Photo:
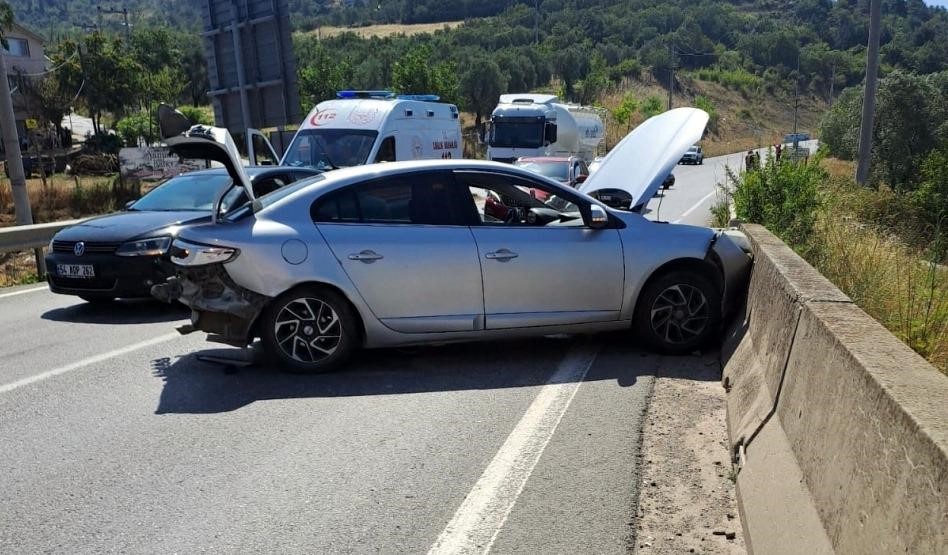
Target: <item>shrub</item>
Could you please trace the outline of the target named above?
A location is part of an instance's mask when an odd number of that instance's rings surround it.
[[[192,106],[187,105],[178,107],[178,110],[190,120],[192,124],[210,125],[214,125],[214,115],[212,109],[207,106]]]
[[[743,68],[731,69],[724,69],[718,66],[714,66],[707,68],[700,68],[692,74],[699,80],[714,82],[726,87],[747,93],[757,90],[762,85],[762,79],[758,76],[749,72]]]
[[[154,143],[158,140],[158,127],[156,121],[147,112],[139,112],[128,116],[118,121],[115,126],[116,131],[127,146],[131,147],[138,146],[142,140],[146,145]]]
[[[652,95],[647,98],[641,106],[640,109],[641,113],[647,118],[657,115],[664,112],[664,105],[662,101],[658,96]]]
[[[774,156],[768,156],[765,164],[757,170],[746,172],[738,177],[731,176],[735,181],[734,201],[738,217],[746,221],[762,224],[793,247],[798,248],[806,247],[808,237],[813,228],[819,203],[818,191],[827,178],[826,172],[821,168],[818,160],[808,163],[776,162]]]
[[[719,117],[720,117],[713,102],[707,97],[698,95],[694,101],[694,106],[708,113],[709,117],[708,129],[715,134],[718,128]]]

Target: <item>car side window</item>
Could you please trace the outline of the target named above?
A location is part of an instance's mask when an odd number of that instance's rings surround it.
[[[375,158],[375,162],[392,162],[396,161],[395,137],[386,137],[383,141]]]
[[[432,172],[382,178],[347,187],[318,200],[310,210],[314,222],[340,222],[384,224],[446,225],[468,225],[464,215],[458,208],[452,191],[454,186],[453,177],[449,172]]]
[[[544,227],[581,226],[585,225],[578,205],[555,189],[541,183],[525,180],[517,177],[497,174],[471,172],[458,175],[459,179],[469,195],[470,210],[476,214],[476,221],[483,225]]]

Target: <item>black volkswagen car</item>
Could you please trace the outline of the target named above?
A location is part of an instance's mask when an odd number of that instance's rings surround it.
[[[150,297],[150,289],[153,284],[162,282],[174,272],[168,257],[168,249],[181,226],[210,221],[213,208],[219,196],[224,193],[220,206],[223,212],[239,207],[248,200],[242,188],[232,186],[232,178],[224,168],[215,168],[190,172],[171,178],[130,204],[121,212],[93,218],[62,230],[53,237],[46,258],[50,291],[57,293],[77,296],[89,302],[107,302],[119,298]],[[298,167],[261,166],[245,168],[256,198],[292,182],[319,174],[320,170]]]

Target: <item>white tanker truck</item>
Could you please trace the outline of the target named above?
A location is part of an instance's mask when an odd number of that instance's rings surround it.
[[[589,107],[560,103],[555,95],[531,94],[503,94],[492,113],[490,126],[487,138],[489,159],[509,163],[521,157],[552,156],[578,156],[589,161],[595,157],[597,148],[604,136],[604,125],[597,111]]]

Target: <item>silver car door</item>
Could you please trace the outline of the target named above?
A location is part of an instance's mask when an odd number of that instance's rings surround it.
[[[456,196],[452,197],[453,175],[449,172],[428,172],[375,179],[339,190],[317,200],[312,209],[314,221],[348,276],[375,316],[390,329],[406,333],[473,331],[483,327],[483,299],[479,261],[466,216],[456,209]]]
[[[552,222],[548,225],[531,225],[523,218],[505,218],[498,212],[497,203],[517,204],[504,189],[512,184],[524,189],[528,188],[552,191],[548,185],[514,178],[510,176],[480,172],[459,172],[457,176],[461,187],[467,187],[481,223],[472,227],[482,267],[486,324],[487,329],[598,322],[618,319],[622,302],[625,272],[621,240],[617,229],[592,229],[584,225],[581,218],[568,222]]]

